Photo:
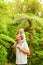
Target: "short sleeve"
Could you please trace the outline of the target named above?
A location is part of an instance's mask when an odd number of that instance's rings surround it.
[[[27,42],[24,43],[24,47],[26,50],[30,50],[29,49]]]

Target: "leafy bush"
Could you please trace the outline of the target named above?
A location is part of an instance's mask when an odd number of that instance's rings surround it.
[[[0,45],[0,65],[5,65],[5,62],[7,62],[7,49],[2,45]]]
[[[40,4],[37,2],[37,0],[34,1],[34,0],[32,0],[30,1],[30,0],[25,0],[25,2],[19,2],[20,0],[18,0],[15,3],[8,3],[6,4],[6,3],[4,3],[4,0],[2,0],[0,1],[0,65],[5,65],[5,63],[8,61],[9,62],[15,63],[15,54],[13,53],[13,51],[11,47],[14,43],[17,43],[15,42],[15,37],[16,37],[16,35],[18,33],[18,29],[21,28],[21,27],[24,28],[25,31],[25,34],[26,34],[26,40],[27,40],[28,45],[30,45],[30,38],[29,38],[29,35],[30,33],[29,33],[29,23],[28,20],[27,20],[29,16],[29,20],[31,20],[32,21],[32,24],[33,25],[32,28],[33,29],[32,32],[33,32],[33,43],[32,43],[32,48],[33,48],[33,57],[30,59],[30,57],[28,57],[28,65],[43,65],[43,27],[42,28],[40,28],[40,24],[37,25],[36,23],[38,21],[38,24],[40,22],[41,23],[40,17],[38,18],[37,16],[33,15],[33,12],[34,14],[37,14],[39,10],[40,11]],[[22,17],[21,14],[20,14],[20,16],[15,16],[15,12],[17,15],[18,13],[27,13],[28,16],[26,17],[25,14],[22,14],[22,15],[25,15]],[[1,4],[1,1],[3,1]],[[43,15],[42,15],[42,18],[43,18]],[[19,2],[19,4],[17,4]],[[20,19],[20,17],[22,18]],[[20,20],[18,20],[19,18]],[[35,19],[34,21],[33,19]],[[31,13],[28,13],[31,12]],[[17,8],[17,7],[19,7]],[[34,18],[34,17],[36,17]],[[36,20],[36,22],[35,21]],[[21,5],[21,6],[20,6]],[[39,5],[39,6],[38,5]],[[25,7],[24,6],[25,6]],[[24,8],[23,8],[24,7]],[[33,19],[32,19],[33,18]],[[31,20],[32,19],[32,20]],[[15,21],[16,21],[16,22]],[[43,24],[43,23],[42,24]]]

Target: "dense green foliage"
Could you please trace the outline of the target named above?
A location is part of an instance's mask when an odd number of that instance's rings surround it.
[[[33,49],[33,56],[30,60],[30,57],[28,57],[28,65],[43,65],[43,13],[42,14],[42,15],[38,17],[38,12],[41,11],[43,12],[43,11],[41,8],[41,7],[40,3],[36,0],[35,1],[33,0],[29,1],[31,0],[26,0],[23,2],[19,1],[21,0],[16,0],[16,1],[12,3],[8,2],[9,3],[4,3],[4,0],[1,0],[0,3],[0,65],[5,65],[6,62],[10,62],[15,63],[15,54],[14,54],[12,49],[11,46],[15,43],[16,43],[15,39],[17,32],[18,34],[18,29],[20,28],[24,28],[26,36],[26,39],[29,46],[30,44],[30,42],[29,33],[30,35],[29,30],[29,24],[28,19],[31,20],[32,24],[33,39],[32,47]]]

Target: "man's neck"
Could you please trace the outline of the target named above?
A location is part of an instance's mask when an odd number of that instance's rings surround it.
[[[19,42],[16,43],[20,44],[21,43],[21,39]]]

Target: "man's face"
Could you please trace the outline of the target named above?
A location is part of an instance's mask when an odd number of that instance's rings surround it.
[[[16,41],[19,42],[21,41],[21,37],[20,36],[16,36]]]

